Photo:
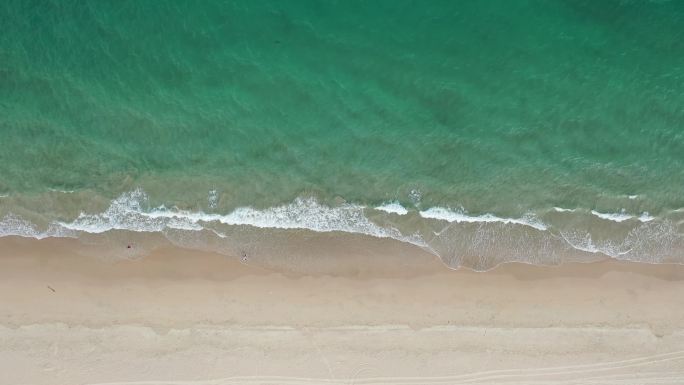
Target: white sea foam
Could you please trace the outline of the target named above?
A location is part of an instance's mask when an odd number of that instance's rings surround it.
[[[91,233],[101,233],[112,230],[127,230],[143,232],[158,232],[168,228],[191,230],[199,230],[203,228],[197,224],[197,219],[190,213],[179,211],[173,216],[165,207],[154,208],[151,212],[145,212],[143,208],[148,199],[146,194],[140,189],[124,194],[112,201],[110,205],[104,212],[96,214],[81,213],[73,222],[58,222],[58,224],[67,229]]]
[[[216,222],[229,225],[246,225],[262,228],[289,229],[303,229],[319,232],[342,232],[363,234],[383,238],[391,238],[423,246],[423,242],[414,236],[406,237],[394,228],[380,226],[370,221],[364,214],[364,207],[350,204],[333,207],[322,205],[312,198],[299,198],[289,204],[269,208],[261,210],[250,207],[241,207],[226,215],[187,211],[162,206],[148,210],[144,209],[148,197],[141,189],[125,194],[114,200],[104,212],[96,214],[81,213],[73,222],[59,222],[64,228],[91,233],[101,233],[112,230],[126,230],[146,232],[157,232],[168,228],[199,231],[204,228],[203,223]]]
[[[561,237],[574,249],[594,254],[598,254],[599,253],[614,258],[619,259],[631,251],[630,244],[630,240],[626,239],[613,241],[609,241],[595,242],[589,233],[582,234],[577,232],[560,232]]]
[[[546,225],[532,216],[517,219],[515,218],[503,218],[495,216],[491,214],[485,214],[477,216],[470,216],[463,210],[456,211],[441,207],[434,207],[429,209],[419,212],[422,218],[444,220],[449,222],[466,223],[488,223],[495,222],[507,224],[515,224],[533,227],[538,230],[543,231],[547,229]]]
[[[409,211],[398,202],[394,201],[392,202],[388,202],[381,205],[377,207],[374,208],[378,210],[399,215],[406,215]]]
[[[554,211],[559,212],[574,212],[577,210],[573,209],[569,209],[558,207],[553,207]]]
[[[620,223],[632,219],[636,219],[642,222],[647,222],[656,218],[650,216],[648,212],[644,212],[638,217],[626,213],[626,212],[623,208],[620,212],[616,213],[602,213],[591,209],[591,214],[602,219],[608,220]]]
[[[638,195],[630,195],[628,197],[630,200],[634,200],[638,198]]]
[[[17,236],[31,238],[41,239],[49,237],[75,237],[74,232],[55,224],[52,224],[44,231],[39,230],[34,224],[14,214],[8,214],[0,220],[0,237],[9,236]]]
[[[560,232],[560,236],[572,247],[575,249],[591,253],[598,253],[602,251],[594,244],[591,236],[587,233],[583,234],[583,235],[572,232]]]
[[[0,220],[0,235],[5,236],[17,236],[37,238],[41,239],[40,233],[33,224],[13,214],[9,214]]]
[[[592,235],[586,232],[576,231],[561,231],[560,235],[569,245],[575,249],[592,253],[599,253],[620,260],[627,260],[651,263],[682,263],[684,257],[681,253],[684,242],[684,235],[677,230],[676,224],[668,220],[652,221],[648,220],[635,226],[624,237],[609,239],[592,239]]]
[[[622,222],[633,218],[633,216],[628,214],[626,214],[624,210],[622,210],[618,213],[602,213],[591,209],[591,213],[597,217],[615,222]]]
[[[75,190],[62,190],[58,189],[48,188],[49,191],[54,192],[62,193],[66,194],[70,194],[75,192]]]

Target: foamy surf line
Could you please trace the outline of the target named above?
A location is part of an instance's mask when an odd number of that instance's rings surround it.
[[[113,230],[123,230],[145,232],[160,232],[166,229],[175,229],[193,231],[199,231],[205,229],[204,225],[212,222],[235,226],[243,225],[267,229],[298,229],[319,232],[341,232],[366,235],[381,238],[390,238],[422,247],[428,247],[420,238],[414,235],[407,236],[391,226],[381,226],[370,221],[364,214],[365,206],[348,204],[332,207],[320,204],[314,198],[297,198],[292,203],[260,210],[250,207],[241,207],[225,215],[181,210],[162,206],[144,211],[148,197],[144,191],[136,190],[125,194],[114,200],[104,212],[96,214],[82,213],[72,222],[55,222],[61,227],[68,230],[99,234]]]
[[[602,219],[618,223],[626,221],[635,219],[641,222],[648,222],[656,219],[647,212],[643,212],[639,215],[633,215],[629,214],[623,209],[618,212],[614,213],[608,213],[600,212],[596,210],[589,210],[590,214],[601,219]],[[575,213],[583,210],[577,209],[570,209],[558,207],[553,207],[553,211],[560,213]]]
[[[650,216],[648,212],[644,212],[639,216],[635,216],[628,214],[623,210],[617,213],[605,213],[599,212],[595,210],[591,210],[591,214],[599,218],[611,221],[620,223],[628,220],[635,219],[641,222],[648,222],[656,218]]]
[[[56,221],[50,224],[51,230],[44,232],[38,231],[33,224],[14,215],[7,215],[0,223],[0,235],[54,236],[64,230],[71,236],[74,231],[98,234],[113,230],[123,230],[145,232],[159,232],[165,229],[174,229],[196,231],[204,229],[203,224],[215,222],[227,225],[245,225],[260,228],[285,229],[300,229],[318,232],[342,232],[367,235],[382,238],[392,238],[422,246],[426,244],[414,235],[406,236],[394,227],[380,225],[370,220],[365,214],[366,206],[347,203],[333,207],[320,204],[313,198],[297,198],[291,203],[264,209],[257,209],[250,207],[240,207],[225,215],[198,211],[190,211],[162,206],[145,210],[149,197],[143,190],[137,189],[115,198],[106,210],[100,213],[82,213],[72,221]],[[504,218],[488,213],[480,215],[469,215],[463,208],[455,209],[440,207],[434,207],[416,212],[421,218],[456,223],[496,223],[526,226],[542,231],[548,230],[549,226],[531,213],[520,218]],[[621,212],[613,214],[601,213],[591,209],[590,214],[603,219],[619,222],[634,219],[644,222],[656,219],[645,213],[638,217]],[[406,216],[412,213],[397,201],[389,201],[373,209],[392,215]],[[554,211],[564,213],[578,210],[553,207]],[[215,207],[216,192],[212,191],[210,207]]]
[[[609,238],[591,231],[591,218],[598,216],[589,209],[564,209],[556,207],[541,214],[545,221],[531,213],[518,218],[500,217],[490,213],[471,215],[462,208],[457,209],[434,207],[423,210],[406,208],[396,201],[387,202],[380,206],[372,207],[349,203],[333,206],[324,205],[313,198],[298,198],[287,204],[261,209],[250,207],[239,207],[227,214],[182,210],[176,207],[150,207],[148,195],[140,188],[113,199],[104,211],[97,213],[82,212],[73,221],[55,221],[39,226],[11,212],[0,219],[0,236],[17,236],[41,239],[49,237],[67,237],[78,238],[84,234],[101,234],[113,231],[123,231],[159,233],[173,241],[193,239],[193,232],[208,231],[229,242],[239,242],[243,230],[232,226],[247,226],[266,231],[270,229],[286,230],[293,229],[324,233],[335,232],[391,239],[417,246],[446,260],[456,261],[458,267],[462,258],[478,257],[486,263],[477,269],[485,270],[503,262],[545,263],[563,260],[558,254],[573,250],[579,252],[577,258],[584,258],[582,253],[601,254],[611,258],[649,262],[683,260],[679,246],[684,244],[684,239],[675,222],[662,218],[651,218],[645,213],[640,217],[623,213],[619,219],[621,235]],[[544,216],[551,212],[576,216],[577,227],[564,227],[565,219]],[[209,193],[209,208],[214,207],[219,193]],[[605,224],[609,230],[615,221],[611,220]],[[475,224],[478,226],[454,226],[454,224]]]
[[[141,189],[137,189],[120,196],[112,201],[107,209],[100,213],[81,213],[72,221],[55,221],[50,224],[47,230],[41,231],[34,224],[15,215],[8,215],[0,221],[0,236],[14,235],[37,238],[54,237],[76,237],[78,232],[101,234],[109,231],[120,230],[139,232],[162,232],[167,229],[198,231],[205,229],[207,224],[214,223],[237,226],[248,226],[267,229],[298,229],[319,232],[340,232],[366,235],[379,238],[389,238],[408,243],[424,248],[430,248],[418,234],[407,235],[389,225],[381,225],[370,220],[365,214],[367,207],[360,205],[348,203],[333,207],[320,204],[313,198],[297,198],[291,203],[264,209],[257,209],[250,207],[240,207],[227,214],[206,213],[199,211],[190,211],[161,206],[148,209],[149,196]],[[541,231],[547,230],[546,226],[534,217],[520,219],[500,218],[490,214],[471,216],[462,211],[454,211],[439,207],[417,212],[419,216],[425,219],[463,223],[497,223],[529,226]],[[395,200],[374,208],[389,215],[407,216],[410,211]],[[210,229],[219,236],[224,236],[220,232]],[[216,200],[215,193],[209,195]]]
[[[8,214],[0,220],[0,237],[9,236],[18,236],[28,238],[42,239],[51,237],[56,238],[73,238],[77,237],[77,233],[62,226],[56,223],[51,223],[46,230],[42,231],[38,229],[36,225],[14,214]]]
[[[503,218],[490,214],[485,214],[477,216],[473,216],[467,215],[463,209],[457,210],[453,210],[441,207],[435,207],[419,212],[420,216],[427,219],[432,219],[443,220],[448,222],[465,223],[491,223],[514,224],[532,227],[540,231],[544,231],[547,230],[547,226],[542,222],[530,214],[527,218]]]
[[[379,206],[375,207],[376,210],[383,211],[387,213],[391,213],[399,215],[404,215],[408,214],[408,210],[398,202],[394,201],[392,202],[387,202]]]

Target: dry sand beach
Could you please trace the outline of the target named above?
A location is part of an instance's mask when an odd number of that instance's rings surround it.
[[[684,266],[607,262],[546,267],[508,264],[486,273],[446,269],[437,259],[407,246],[361,265],[351,251],[347,262],[318,266],[318,271],[297,272],[261,267],[219,255],[168,247],[156,250],[149,256],[133,260],[112,260],[80,255],[78,241],[66,239],[40,240],[8,237],[0,240],[0,385],[134,384],[614,384],[684,384]]]

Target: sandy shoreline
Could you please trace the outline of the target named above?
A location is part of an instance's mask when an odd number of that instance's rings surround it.
[[[155,384],[226,379],[215,383],[539,383],[605,383],[609,384],[684,383],[684,266],[652,265],[611,262],[544,267],[510,264],[485,273],[449,270],[431,256],[400,249],[360,264],[364,256],[350,251],[349,260],[308,273],[281,272],[213,254],[165,247],[140,260],[114,262],[78,255],[73,239],[34,240],[9,237],[0,239],[0,379],[0,384],[83,384],[151,381]],[[299,380],[280,378],[267,381],[266,376],[303,377]]]

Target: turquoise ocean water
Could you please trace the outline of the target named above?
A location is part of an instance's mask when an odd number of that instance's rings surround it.
[[[400,1],[5,1],[0,3],[0,235],[121,238],[116,233],[157,233],[182,246],[211,245],[214,250],[234,255],[261,237],[308,236],[312,233],[358,233],[412,243],[442,257],[450,265],[486,269],[506,260],[553,264],[568,260],[590,260],[605,257],[653,262],[684,262],[684,1]]]

